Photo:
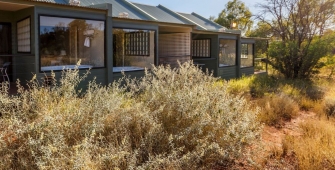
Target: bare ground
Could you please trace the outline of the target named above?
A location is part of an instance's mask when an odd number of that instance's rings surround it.
[[[299,124],[307,120],[312,119],[316,119],[316,113],[302,111],[298,113],[297,117],[287,122],[282,122],[280,128],[276,127],[268,126],[264,125],[262,130],[260,143],[256,143],[256,144],[250,147],[249,151],[245,153],[245,159],[242,161],[236,161],[235,166],[231,169],[235,169],[242,170],[242,169],[249,170],[253,169],[278,170],[283,170],[281,169],[289,170],[298,169],[297,161],[295,156],[291,153],[286,154],[284,155],[282,154],[283,150],[283,141],[286,135],[295,136],[299,136],[303,134],[302,130],[299,126]]]

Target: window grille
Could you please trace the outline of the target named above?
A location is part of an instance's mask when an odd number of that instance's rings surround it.
[[[195,57],[210,57],[210,39],[202,39],[198,40],[192,40],[192,56]]]
[[[137,56],[148,56],[150,55],[149,42],[149,32],[128,32],[130,33],[125,33],[125,53],[126,55]]]

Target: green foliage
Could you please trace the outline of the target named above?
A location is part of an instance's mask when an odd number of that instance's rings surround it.
[[[231,95],[227,92],[227,85],[224,81],[218,83],[216,79],[204,73],[188,61],[175,70],[168,67],[155,67],[140,80],[126,78],[107,87],[100,86],[91,80],[85,93],[76,90],[79,82],[83,77],[79,76],[78,70],[67,70],[60,81],[55,82],[55,86],[45,87],[36,80],[32,80],[27,91],[21,87],[17,96],[10,96],[3,90],[0,94],[0,130],[0,167],[4,169],[186,169],[201,169],[228,168],[230,164],[241,156],[245,147],[258,136],[260,124],[256,122],[257,110],[251,109],[247,101],[239,96]],[[126,83],[121,87],[121,81]]]
[[[225,9],[224,8],[220,14],[219,12],[218,18],[214,20],[217,23],[229,29],[230,28],[232,28],[232,24],[234,21],[237,25],[237,29],[239,29],[243,31],[244,32],[250,31],[250,29],[253,23],[251,19],[252,14],[249,9],[245,5],[242,1],[238,0],[233,0],[231,1],[230,1],[226,4]]]
[[[335,9],[335,0],[327,0],[323,1],[317,0],[312,0],[308,1],[304,0],[268,0],[266,3],[258,5],[262,8],[264,14],[256,16],[261,22],[266,24],[271,27],[271,36],[277,41],[270,43],[269,55],[272,59],[268,62],[272,67],[281,73],[287,78],[311,78],[312,75],[318,72],[323,65],[319,62],[320,58],[326,56],[331,51],[332,43],[335,40],[333,36],[323,36],[327,28],[333,24]]]
[[[246,34],[246,36],[251,37],[256,37],[267,38],[271,36],[272,35],[272,31],[270,26],[266,23],[259,21],[261,22],[258,22],[256,27]],[[256,39],[255,46],[255,58],[266,58],[266,54],[268,49],[268,41],[270,40],[262,39]]]
[[[316,37],[310,42],[306,42],[300,45],[295,41],[279,41],[271,43],[269,49],[270,62],[269,63],[273,68],[277,70],[281,73],[287,78],[309,78],[313,75],[319,72],[319,70],[324,64],[319,62],[321,58],[328,55],[331,49],[331,44],[330,46],[331,41],[335,40],[331,37],[326,37],[322,38]]]

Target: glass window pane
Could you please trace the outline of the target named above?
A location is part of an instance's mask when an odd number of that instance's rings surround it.
[[[144,68],[151,68],[154,63],[155,49],[154,39],[155,35],[155,31],[151,30],[144,30],[126,29],[122,29],[114,28],[113,31],[113,72],[129,71],[133,71],[144,70]]]
[[[219,46],[219,67],[230,66],[236,65],[236,40],[232,40],[220,39]]]
[[[40,31],[39,35],[40,39],[40,43],[41,71],[60,70],[64,68],[73,68],[76,63],[81,59],[81,65],[79,68],[104,67],[105,56],[104,43],[105,35],[104,31],[105,27],[105,22],[103,21],[69,18],[65,18],[44,16],[40,16]]]
[[[241,59],[241,67],[252,67],[253,65],[253,44],[242,44]]]

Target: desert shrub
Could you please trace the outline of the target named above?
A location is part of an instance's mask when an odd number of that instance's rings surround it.
[[[299,169],[333,169],[335,166],[335,133],[334,135],[335,127],[332,122],[323,120],[308,120],[300,125],[303,131],[302,136],[290,137],[285,138],[284,143],[286,147],[287,152],[293,151],[294,155],[298,158]]]
[[[330,89],[326,95],[325,94],[324,101],[324,108],[325,112],[328,117],[330,116],[334,116],[335,114],[335,89],[331,89],[331,91]]]
[[[214,160],[220,160],[219,162],[224,164],[233,158],[237,158],[240,154],[239,150],[241,150],[247,141],[251,141],[257,133],[258,125],[255,121],[256,116],[256,112],[252,110],[246,101],[239,96],[231,95],[227,91],[228,85],[224,82],[217,82],[217,79],[207,75],[189,63],[185,63],[177,69],[161,66],[152,68],[152,72],[147,72],[145,77],[139,81],[128,82],[128,86],[134,88],[130,91],[142,91],[141,95],[139,95],[139,99],[146,104],[150,111],[155,113],[157,119],[161,122],[163,127],[169,135],[174,147],[182,149],[182,153],[189,153],[190,158],[188,158],[190,165],[196,166],[201,165],[211,166],[212,162],[206,157],[210,157]]]
[[[265,94],[269,93],[274,92],[277,86],[276,83],[277,85],[276,79],[273,77],[262,75],[260,76],[256,76],[253,80],[249,85],[250,90],[250,94],[252,97],[259,98],[263,97]]]
[[[125,78],[106,87],[98,84],[93,80],[89,83],[86,91],[78,90],[78,85],[85,76],[80,75],[78,70],[65,70],[60,81],[55,82],[55,86],[45,87],[33,78],[26,91],[21,86],[18,95],[10,96],[3,90],[0,94],[0,112],[2,116],[0,120],[0,167],[4,169],[186,169],[205,169],[217,167],[228,167],[231,162],[242,154],[243,149],[257,137],[259,132],[259,124],[256,120],[257,111],[250,108],[248,102],[239,96],[228,94],[226,82],[217,83],[216,79],[202,72],[190,63],[185,63],[178,69],[172,69],[168,67],[154,67],[151,72],[146,72],[144,78],[139,80]],[[126,82],[125,86],[121,86],[121,82]]]
[[[264,123],[268,125],[275,126],[281,126],[282,121],[286,121],[290,120],[296,116],[299,110],[299,107],[297,103],[287,95],[281,93],[279,94],[270,94],[257,101],[257,105],[261,107],[261,111],[259,115],[259,120]]]
[[[301,110],[308,111],[313,110],[311,111],[316,111],[319,109],[317,108],[316,108],[318,104],[318,101],[312,100],[304,96],[301,96],[301,97],[298,102]]]

